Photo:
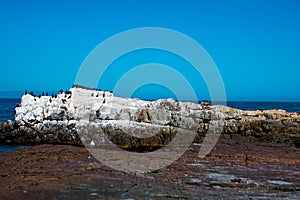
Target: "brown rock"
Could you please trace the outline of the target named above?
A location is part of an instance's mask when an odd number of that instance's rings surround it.
[[[150,123],[151,122],[150,119],[149,115],[147,111],[148,110],[142,109],[139,113],[137,117],[137,120],[135,121],[139,122],[143,122]]]
[[[42,145],[25,148],[12,152],[0,153],[0,199],[113,199],[197,199],[201,198],[210,199],[234,199],[238,197],[245,199],[251,198],[270,199],[300,199],[300,184],[299,173],[300,153],[299,149],[280,144],[259,143],[247,142],[237,139],[220,139],[213,151],[203,159],[198,158],[197,149],[199,145],[190,147],[196,151],[188,151],[179,159],[169,166],[147,174],[129,174],[113,170],[96,161],[85,148],[61,145]]]

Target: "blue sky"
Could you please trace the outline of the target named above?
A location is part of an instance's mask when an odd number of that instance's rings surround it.
[[[211,1],[183,0],[150,0],[140,1],[136,0],[78,1],[31,1],[1,0],[0,5],[0,91],[23,90],[27,89],[37,91],[43,90],[50,91],[70,88],[74,82],[78,70],[81,64],[90,51],[102,41],[113,35],[126,30],[139,27],[162,27],[176,30],[193,38],[203,46],[215,62],[223,79],[228,100],[286,101],[300,101],[300,22],[300,1],[292,0],[264,0]],[[159,90],[164,98],[170,91],[156,85],[152,87],[148,85],[135,92],[142,97],[154,98],[161,97],[153,89]],[[204,87],[200,87],[198,93],[204,98],[208,98]]]

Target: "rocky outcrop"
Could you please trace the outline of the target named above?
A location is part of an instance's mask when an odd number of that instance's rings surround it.
[[[227,115],[223,131],[223,135],[231,137],[242,137],[246,136],[251,137],[259,141],[277,143],[283,143],[293,145],[300,148],[300,115],[297,113],[290,113],[283,110],[247,111],[238,110],[226,107]]]
[[[71,94],[67,94],[59,94],[56,98],[48,96],[37,97],[27,94],[22,97],[21,104],[16,109],[15,122],[8,121],[0,124],[0,139],[2,143],[29,144],[49,143],[50,144],[63,144],[82,145],[79,137],[76,131],[75,122],[71,112],[68,111]]]
[[[147,147],[159,147],[167,145],[179,132],[194,132],[195,141],[200,141],[208,132],[215,133],[222,132],[221,136],[227,138],[245,138],[249,140],[289,144],[300,148],[300,115],[296,113],[290,113],[283,110],[249,111],[245,111],[217,105],[211,106],[207,103],[199,104],[187,102],[176,102],[171,99],[166,99],[154,101],[144,101],[137,99],[122,98],[116,97],[110,92],[80,88],[72,88],[68,94],[62,93],[55,98],[46,96],[34,97],[29,94],[23,96],[20,107],[16,107],[15,122],[5,122],[0,125],[0,141],[25,144],[47,143],[98,146],[108,139],[122,148],[133,149]]]
[[[80,148],[68,145],[39,145],[10,152],[0,153],[0,199],[138,199],[184,199],[300,199],[299,163],[300,159],[300,149],[293,148],[282,144],[275,144],[238,142],[234,140],[221,138],[213,151],[203,159],[199,159],[197,149],[200,145],[193,145],[194,151],[188,151],[172,164],[161,169],[143,174],[125,173],[110,168],[99,162],[84,148]],[[143,156],[141,162],[147,162]]]

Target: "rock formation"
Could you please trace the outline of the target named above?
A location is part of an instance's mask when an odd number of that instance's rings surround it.
[[[195,132],[195,142],[202,140],[209,130],[213,133],[222,132],[221,137],[232,138],[244,138],[249,140],[288,144],[293,146],[300,147],[300,115],[296,113],[290,113],[283,110],[249,111],[244,111],[220,105],[198,104],[187,102],[177,102],[172,99],[164,99],[153,101],[146,101],[135,99],[115,97],[112,93],[108,92],[77,87],[72,87],[70,92],[58,94],[56,98],[47,96],[35,97],[29,94],[23,95],[20,106],[16,108],[15,122],[8,121],[0,124],[0,142],[23,144],[32,144],[47,143],[97,146],[102,144],[106,137],[121,148],[161,147],[167,144],[175,137],[179,130]]]

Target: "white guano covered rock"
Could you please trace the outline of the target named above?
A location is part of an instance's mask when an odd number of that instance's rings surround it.
[[[272,139],[278,141],[278,131],[287,132],[291,138],[299,138],[299,128],[300,118],[298,113],[289,113],[283,110],[259,111],[245,111],[217,105],[213,106],[188,102],[177,102],[172,99],[162,99],[154,101],[145,101],[137,99],[115,97],[112,93],[105,91],[94,90],[79,88],[71,88],[68,94],[63,93],[54,98],[49,96],[35,97],[29,94],[23,96],[19,107],[16,107],[15,121],[19,126],[35,127],[38,134],[50,134],[56,137],[58,131],[61,135],[60,140],[68,140],[68,138],[74,138],[74,134],[80,132],[81,140],[88,145],[96,146],[103,141],[102,133],[114,135],[111,137],[123,137],[123,135],[129,135],[128,137],[146,138],[158,134],[172,135],[176,133],[176,128],[197,132],[200,135],[205,135],[209,129],[216,133],[219,132],[230,135],[234,134],[259,137],[264,139],[265,134],[266,141]],[[164,140],[164,136],[156,136],[158,141]]]

